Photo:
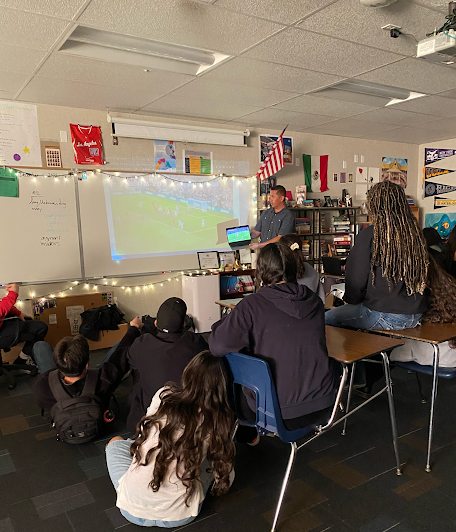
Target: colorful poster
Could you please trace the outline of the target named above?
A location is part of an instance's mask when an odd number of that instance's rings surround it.
[[[435,178],[436,177],[454,172],[454,170],[443,169],[430,167],[424,167],[424,178],[427,179]]]
[[[434,198],[434,209],[438,209],[443,208],[450,206],[456,206],[456,199],[442,198]]]
[[[382,172],[381,181],[388,180],[405,188],[407,187],[407,159],[396,158],[388,157],[382,157]]]
[[[175,145],[174,141],[154,140],[154,147],[155,169],[157,171],[172,172],[176,172],[176,166]]]
[[[433,213],[429,213],[425,215],[425,227],[432,227],[438,231],[441,237],[445,238],[449,235],[456,223],[456,213],[447,213],[439,214]]]
[[[101,128],[98,126],[84,126],[77,124],[70,124],[74,156],[75,161],[77,164],[90,165],[101,165],[105,164],[103,157],[102,149]]]
[[[0,166],[17,166],[38,167],[42,166],[40,139],[39,135],[37,115],[37,106],[20,102],[0,101]]]
[[[212,174],[212,152],[191,151],[187,150],[183,150],[184,170],[185,174],[199,174],[208,175]]]
[[[438,195],[445,194],[456,191],[456,186],[450,185],[439,184],[439,183],[428,182],[425,186],[424,191],[424,197],[429,197]]]
[[[443,149],[425,148],[425,165],[431,164],[446,158],[456,155],[456,150],[450,149]]]
[[[18,179],[15,172],[10,172],[9,169],[4,168],[0,168],[0,196],[5,197],[12,197],[19,198],[19,188]]]
[[[279,137],[265,134],[260,134],[260,162],[263,163],[271,149]],[[293,164],[293,139],[290,137],[283,137],[284,149],[284,160],[285,164]]]

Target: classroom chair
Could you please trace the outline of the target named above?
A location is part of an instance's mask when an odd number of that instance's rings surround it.
[[[402,368],[416,373],[420,395],[423,403],[426,402],[425,397],[422,391],[421,383],[418,377],[418,374],[428,375],[433,377],[433,382],[431,396],[430,424],[428,440],[428,447],[426,469],[427,473],[431,471],[430,462],[430,457],[432,441],[435,409],[435,404],[437,397],[437,390],[438,378],[452,379],[456,377],[456,368],[441,367],[437,365],[437,370],[436,372],[434,366],[422,365],[415,362],[405,362],[395,361],[393,366]]]
[[[291,445],[291,450],[280,493],[271,531],[275,532],[280,511],[284,496],[294,463],[297,451],[315,439],[332,426],[334,422],[348,373],[347,366],[343,366],[341,379],[331,416],[325,426],[310,425],[301,429],[290,431],[285,428],[281,414],[276,392],[268,364],[264,360],[238,353],[229,353],[225,358],[231,371],[233,382],[233,392],[236,399],[236,384],[246,387],[256,392],[256,423],[249,422],[237,413],[238,420],[235,430],[236,432],[239,421],[248,426],[256,427],[260,435],[270,434],[277,435],[282,441]],[[298,446],[297,441],[310,434],[309,438]]]
[[[19,319],[14,320],[17,324],[15,336],[10,336],[2,339],[0,328],[0,375],[4,375],[7,381],[8,389],[13,390],[16,386],[16,381],[11,372],[14,371],[22,371],[32,375],[36,375],[37,369],[25,364],[4,363],[2,357],[2,351],[7,352],[18,343],[19,331]]]

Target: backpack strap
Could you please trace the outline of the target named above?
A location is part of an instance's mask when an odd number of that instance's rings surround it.
[[[92,370],[87,370],[83,389],[80,396],[86,396],[95,395],[96,387],[98,383],[99,377],[99,369],[90,369]]]
[[[59,377],[59,370],[55,369],[49,373],[48,379],[50,388],[57,402],[62,402],[68,400],[71,396],[64,388]]]

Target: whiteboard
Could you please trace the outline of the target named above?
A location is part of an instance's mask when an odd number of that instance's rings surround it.
[[[78,181],[79,189],[80,209],[85,275],[89,277],[119,276],[124,275],[182,270],[199,268],[196,249],[185,249],[185,243],[176,244],[172,251],[162,253],[163,249],[149,250],[144,254],[133,251],[128,254],[115,251],[117,233],[112,229],[115,222],[111,200],[120,196],[134,197],[138,208],[138,213],[131,213],[127,216],[139,216],[138,225],[155,234],[170,234],[169,241],[173,241],[173,234],[179,236],[185,232],[186,226],[179,230],[179,221],[187,225],[186,218],[173,217],[174,209],[178,214],[187,206],[186,201],[176,193],[176,188],[188,186],[180,183],[163,183],[163,188],[170,187],[166,193],[156,195],[153,199],[150,191],[154,177],[144,178],[144,191],[141,193],[141,179],[135,180],[135,174],[121,173],[108,182],[108,178],[95,173],[86,180]],[[243,224],[255,225],[253,216],[256,211],[253,207],[252,198],[252,183],[244,179],[237,179],[232,182],[227,182],[226,186],[237,190],[232,213],[225,212],[225,221],[217,224],[212,247],[197,251],[225,251],[230,249],[227,243],[225,227],[231,227]],[[162,223],[153,221],[148,223],[147,215],[142,216],[141,211],[149,200],[155,203],[160,210],[163,204],[163,219],[168,214],[169,221]],[[147,240],[148,234],[142,235],[133,230],[123,237],[141,249],[142,240]],[[202,232],[207,229],[209,214],[201,216],[207,223],[199,228]],[[129,227],[133,227],[126,218],[122,218],[119,223]],[[171,219],[173,220],[173,233],[170,229]],[[115,189],[114,193],[110,192],[110,185]],[[169,210],[164,204],[172,205]],[[244,213],[242,218],[236,213]],[[211,185],[204,182],[204,187]]]
[[[0,197],[0,224],[2,237],[2,249],[0,263],[0,284],[45,281],[70,280],[81,278],[81,271],[75,187],[73,179],[64,180],[61,176],[57,181],[53,178],[37,177],[35,182],[32,177],[21,175],[19,179],[19,198]],[[44,175],[46,170],[29,170],[34,173]]]

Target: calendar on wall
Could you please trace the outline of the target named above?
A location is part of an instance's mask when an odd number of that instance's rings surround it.
[[[45,149],[46,163],[47,167],[56,168],[60,168],[62,167],[61,158],[61,152],[59,147],[45,147]]]

